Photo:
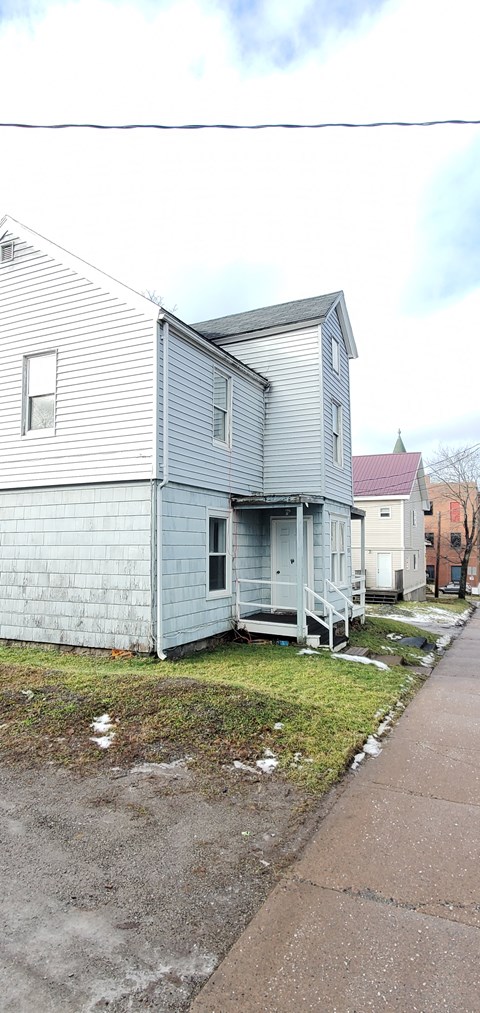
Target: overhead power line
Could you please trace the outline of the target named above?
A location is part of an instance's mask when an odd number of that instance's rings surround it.
[[[480,119],[437,119],[439,120],[415,121],[342,122],[298,123],[259,123],[253,124],[209,123],[173,124],[147,123],[111,124],[93,123],[51,123],[47,124],[37,123],[8,122],[0,123],[0,128],[10,128],[34,130],[54,130],[75,129],[106,130],[158,130],[162,131],[219,130],[313,130],[337,128],[354,129],[363,129],[393,127],[419,127],[480,125]]]

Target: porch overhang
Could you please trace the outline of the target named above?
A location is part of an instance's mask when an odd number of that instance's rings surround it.
[[[307,507],[311,504],[318,505],[324,504],[325,498],[317,495],[299,494],[285,496],[275,495],[257,495],[246,497],[232,497],[231,503],[234,509],[243,509],[248,510],[288,508],[303,505]]]
[[[366,511],[365,511],[354,506],[350,507],[350,516],[352,520],[360,519],[359,520],[364,519],[366,515]]]

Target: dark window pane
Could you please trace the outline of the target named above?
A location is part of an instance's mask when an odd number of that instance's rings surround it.
[[[217,518],[211,517],[209,523],[209,553],[226,553],[226,525],[227,523],[225,518]]]
[[[451,566],[451,581],[454,582],[460,582],[461,572],[461,566],[459,565],[454,565],[456,566]]]
[[[214,407],[214,439],[222,442],[226,442],[226,427],[227,413],[223,410],[217,407]]]
[[[450,536],[450,539],[452,547],[459,548],[461,547],[461,533],[453,532],[452,532]]]
[[[209,590],[213,591],[226,590],[226,558],[223,554],[216,556],[210,556],[209,563]]]

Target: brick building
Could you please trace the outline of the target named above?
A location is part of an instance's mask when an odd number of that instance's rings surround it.
[[[432,505],[432,517],[425,517],[426,563],[427,583],[434,583],[436,566],[439,524],[440,530],[439,587],[449,582],[460,580],[461,561],[465,547],[465,535],[463,521],[463,504],[455,497],[453,489],[446,484],[433,482],[426,476],[427,489]],[[478,535],[469,561],[467,582],[473,589],[480,584],[480,543]],[[480,495],[474,482],[465,485],[465,492],[469,497],[473,509],[477,509],[480,502]]]

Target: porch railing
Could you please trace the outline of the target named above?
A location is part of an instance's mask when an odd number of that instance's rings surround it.
[[[329,647],[333,651],[334,637],[334,616],[345,623],[345,631],[348,636],[348,605],[345,606],[346,616],[340,612],[325,598],[304,584],[303,593],[304,602],[302,628],[306,630],[308,616],[327,629],[329,637]],[[275,586],[285,586],[296,588],[296,584],[292,582],[264,580],[244,578],[236,578],[236,615],[237,623],[241,625],[241,613],[242,607],[273,612],[296,612],[296,606],[272,604],[270,595],[270,602],[248,600],[241,600],[241,585],[258,585],[265,586],[271,589]],[[326,619],[316,613],[306,605],[312,599],[319,602]],[[332,584],[334,591],[338,594],[338,589]],[[348,603],[346,596],[342,595]]]

